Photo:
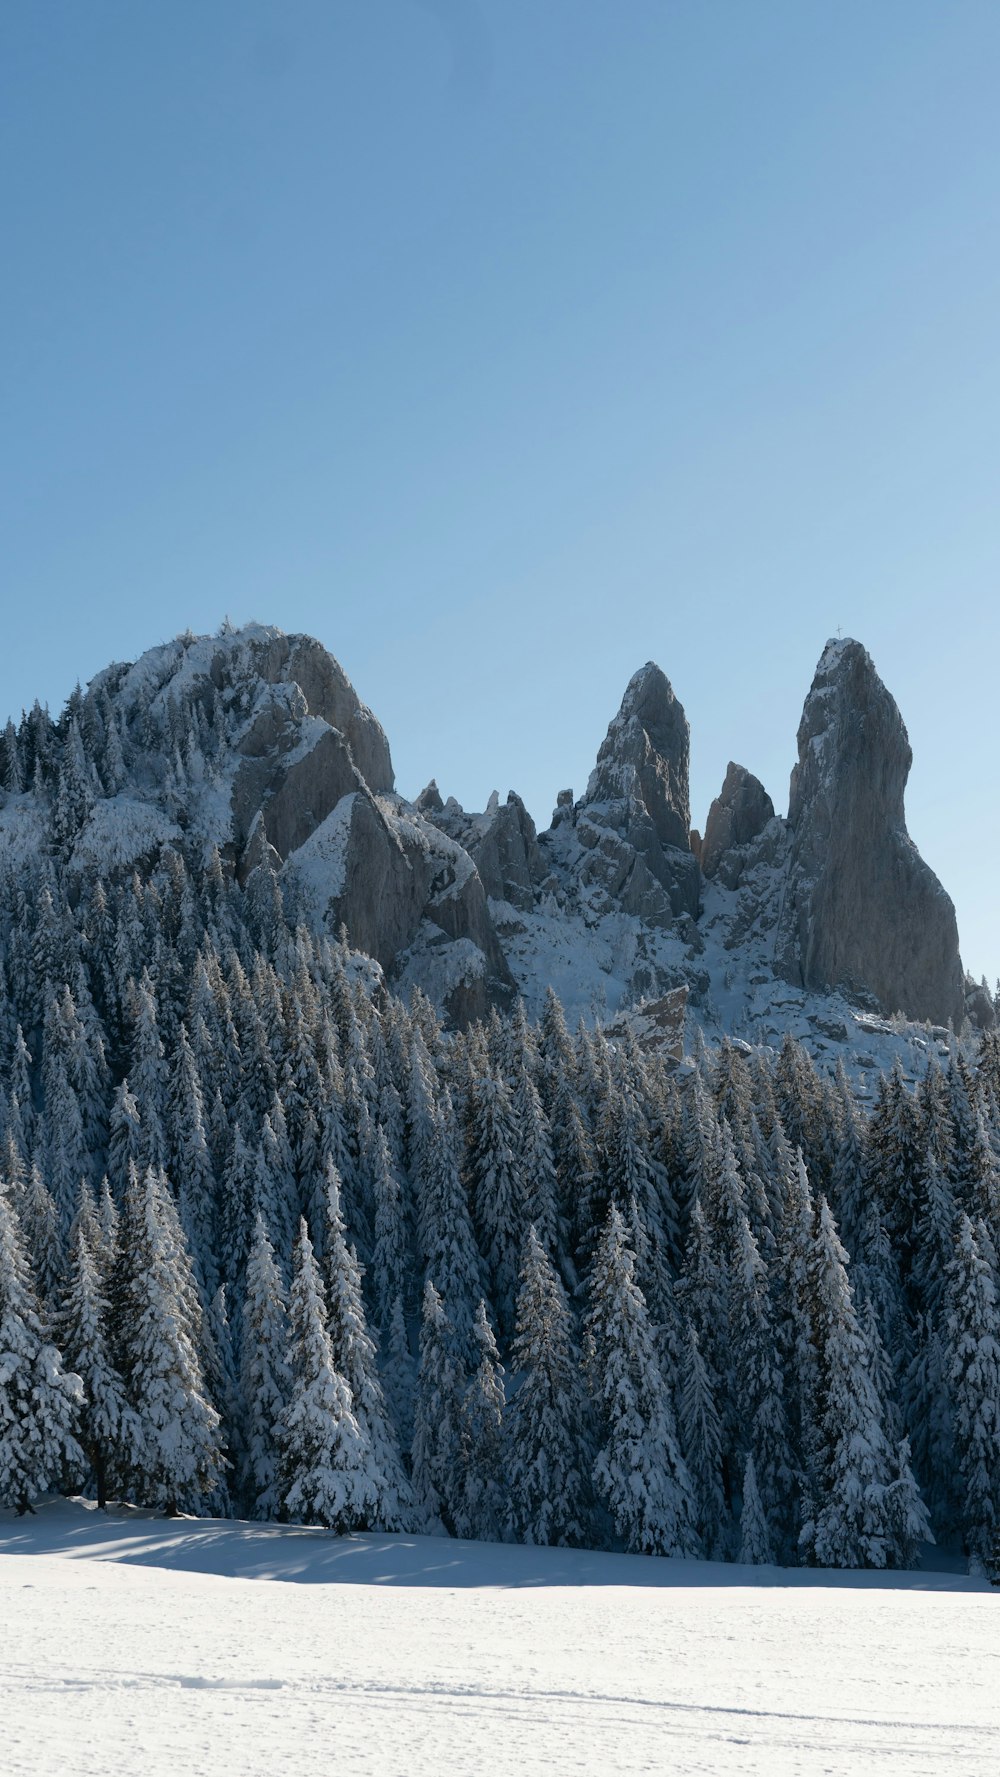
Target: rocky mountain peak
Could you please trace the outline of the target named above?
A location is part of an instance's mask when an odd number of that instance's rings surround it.
[[[880,822],[905,830],[904,791],[913,759],[908,736],[897,705],[883,684],[865,647],[851,638],[829,640],[821,656],[804,706],[797,736],[798,760],[791,774],[788,821],[794,831],[804,813],[823,793],[827,778],[834,777],[845,789],[849,778],[853,794],[878,811]]]
[[[229,872],[258,909],[282,907],[287,922],[347,933],[402,993],[418,984],[456,1024],[523,996],[537,1013],[547,986],[556,985],[572,1017],[609,1015],[685,990],[692,1018],[769,1042],[793,1011],[825,1041],[878,1011],[959,1027],[967,1010],[953,906],[906,833],[903,801],[911,750],[899,712],[860,643],[840,639],[825,648],[803,711],[787,821],[776,816],[764,786],[746,768],[731,762],[700,843],[689,833],[689,724],[668,680],[653,662],[634,675],[603,740],[583,798],[560,790],[552,825],[540,835],[520,797],[491,795],[483,814],[467,813],[432,781],[411,804],[396,792],[387,736],[334,657],[314,639],[253,624],[210,637],[184,636],[98,675],[57,726],[38,713],[0,739],[0,859],[24,877],[56,849],[69,874],[102,875],[110,884],[157,871],[175,849],[191,869]],[[987,1021],[993,1008],[987,996],[970,1014]]]
[[[689,727],[683,707],[663,672],[655,663],[649,662],[632,676],[616,717],[612,720],[589,781],[584,801],[589,804],[633,801],[653,825],[659,844],[689,850],[690,841],[689,752]]]
[[[629,682],[619,711],[609,726],[576,814],[575,835],[585,855],[577,874],[594,912],[613,904],[655,925],[668,926],[678,915],[697,913],[701,877],[690,843],[689,726],[681,704],[660,667],[648,662]]]
[[[315,639],[253,624],[211,637],[184,636],[150,651],[132,665],[114,666],[92,683],[90,694],[111,699],[133,754],[127,805],[99,815],[121,854],[123,832],[140,852],[168,830],[153,811],[165,803],[192,838],[197,832],[213,843],[244,887],[260,868],[277,876],[289,916],[335,930],[345,925],[351,942],[377,960],[392,980],[421,983],[458,1023],[511,1000],[514,985],[491,921],[482,882],[469,855],[424,817],[441,800],[433,784],[413,809],[395,795],[393,767],[386,734],[335,658]],[[202,758],[190,780],[178,787],[156,762],[176,745],[188,753],[192,744]],[[81,842],[99,852],[102,841],[87,832]]]
[[[807,987],[863,986],[875,994],[887,1012],[901,1011],[911,1018],[960,1025],[964,1012],[964,992],[954,908],[940,883],[914,847],[905,826],[904,794],[912,758],[908,736],[896,703],[880,679],[866,650],[856,641],[846,638],[829,642],[819,662],[798,730],[798,761],[792,773],[788,819],[790,846],[787,887],[776,955],[785,970]]]

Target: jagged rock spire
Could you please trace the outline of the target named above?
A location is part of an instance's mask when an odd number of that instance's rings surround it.
[[[631,678],[617,716],[612,721],[597,756],[584,801],[589,804],[627,800],[634,802],[651,824],[660,845],[690,850],[689,727],[683,707],[661,669],[650,661]]]
[[[760,781],[743,766],[730,761],[720,795],[712,802],[706,825],[701,857],[703,873],[710,879],[719,871],[728,887],[737,885],[739,860],[729,857],[732,852],[740,852],[759,836],[774,816],[773,803]]]
[[[798,762],[792,773],[789,805],[790,855],[776,955],[784,970],[807,987],[863,986],[875,994],[887,1012],[901,1011],[911,1018],[960,1025],[964,1014],[963,980],[954,905],[907,835],[903,796],[913,755],[899,710],[862,645],[846,637],[827,643],[805,703],[798,733]]]
[[[650,661],[631,678],[619,711],[610,725],[577,813],[576,834],[589,855],[581,870],[582,885],[652,924],[667,926],[680,914],[696,915],[700,889],[699,867],[691,849],[689,782],[689,725],[681,704],[661,669]]]

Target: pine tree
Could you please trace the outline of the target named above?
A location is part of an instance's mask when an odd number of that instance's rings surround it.
[[[916,1563],[921,1543],[936,1541],[931,1531],[929,1514],[914,1477],[911,1466],[909,1442],[904,1437],[896,1447],[893,1476],[886,1491],[886,1503],[891,1545],[894,1552],[894,1566],[911,1569]]]
[[[952,1255],[957,1217],[957,1208],[949,1179],[929,1142],[925,1149],[919,1178],[915,1249],[912,1270],[912,1284],[918,1310],[940,1319],[944,1301],[947,1267]]]
[[[2,783],[5,790],[12,795],[18,795],[23,791],[24,781],[19,739],[12,720],[8,718],[4,733],[4,762]]]
[[[103,1275],[110,1278],[113,1273],[117,1256],[120,1219],[107,1175],[103,1175],[96,1209],[99,1237],[95,1247]]]
[[[836,1092],[839,1109],[839,1138],[831,1172],[829,1200],[845,1247],[853,1263],[859,1258],[865,1222],[864,1133],[861,1118],[857,1109],[842,1058],[838,1058],[836,1077]]]
[[[366,1163],[374,1206],[373,1243],[370,1281],[375,1323],[383,1331],[389,1327],[394,1302],[403,1292],[406,1280],[406,1232],[404,1223],[402,1186],[394,1164],[385,1130],[379,1126],[375,1131]]]
[[[141,1162],[142,1142],[140,1112],[126,1075],[116,1089],[111,1109],[108,1154],[108,1172],[119,1194],[124,1194],[130,1162],[138,1169]]]
[[[49,1082],[49,1073],[56,1060],[60,1061],[79,1108],[81,1127],[81,1143],[88,1165],[103,1148],[106,1135],[106,1097],[107,1070],[102,1029],[84,980],[83,970],[77,969],[79,1008],[66,983],[47,1006],[43,1052],[43,1079],[47,1099],[52,1099],[55,1090]]]
[[[880,1567],[898,1565],[903,1552],[897,1543],[898,1523],[889,1508],[888,1490],[893,1478],[892,1454],[885,1437],[880,1403],[871,1379],[871,1357],[855,1311],[847,1270],[847,1258],[825,1199],[820,1199],[810,1267],[810,1288],[818,1379],[815,1419],[817,1441],[812,1460],[817,1510],[801,1531],[801,1546],[817,1565],[839,1567]]]
[[[563,1236],[576,1260],[589,1253],[588,1239],[597,1219],[598,1168],[594,1144],[577,1097],[575,1093],[566,1095],[562,1117],[553,1124],[553,1143],[557,1172],[558,1200]]]
[[[403,1456],[408,1456],[413,1441],[414,1399],[416,1384],[416,1373],[407,1335],[402,1296],[398,1294],[393,1304],[388,1324],[382,1340],[380,1354],[380,1370],[387,1409]]]
[[[20,1023],[15,1027],[15,1040],[11,1055],[9,1084],[12,1097],[17,1099],[24,1140],[22,1151],[26,1157],[34,1144],[35,1130],[35,1117],[31,1081],[31,1059]]]
[[[982,1233],[965,1215],[961,1216],[948,1276],[948,1305],[945,1334],[947,1376],[953,1409],[954,1445],[952,1456],[961,1476],[963,1496],[962,1521],[966,1549],[981,1562],[987,1559],[1000,1522],[1000,1319],[993,1271],[983,1252]]]
[[[678,1403],[678,1427],[681,1446],[691,1480],[695,1511],[694,1523],[703,1546],[710,1556],[720,1558],[725,1552],[727,1523],[722,1460],[722,1429],[715,1401],[713,1381],[702,1353],[696,1327],[689,1323],[684,1334]]]
[[[61,1341],[68,1366],[81,1378],[83,1393],[78,1435],[93,1475],[99,1509],[106,1509],[109,1487],[121,1489],[142,1465],[142,1428],[138,1417],[128,1402],[124,1380],[113,1357],[110,1333],[110,1306],[105,1283],[106,1273],[92,1242],[97,1222],[91,1210],[90,1223],[85,1215],[79,1217],[73,1237],[69,1279],[60,1323]]]
[[[327,1281],[329,1340],[334,1364],[349,1386],[354,1413],[368,1448],[368,1474],[372,1497],[370,1522],[379,1529],[390,1531],[413,1528],[413,1500],[386,1405],[378,1369],[375,1344],[369,1332],[364,1311],[360,1269],[354,1249],[348,1246],[340,1206],[339,1180],[331,1162],[328,1173],[325,1269]]]
[[[598,1416],[600,1445],[593,1467],[594,1486],[609,1508],[617,1532],[630,1551],[690,1557],[698,1552],[694,1523],[695,1511],[690,1478],[677,1441],[672,1403],[658,1363],[643,1296],[634,1278],[634,1256],[626,1245],[624,1221],[613,1203],[595,1257],[590,1286],[590,1306],[585,1322],[588,1368]]]
[[[166,1120],[169,1175],[177,1191],[180,1216],[207,1299],[211,1299],[219,1283],[217,1212],[214,1170],[206,1131],[204,1098],[199,1070],[185,1024],[180,1023],[174,1055]]]
[[[818,1397],[817,1346],[814,1338],[813,1301],[810,1278],[815,1232],[815,1211],[810,1182],[800,1151],[784,1184],[784,1207],[779,1229],[779,1257],[776,1281],[779,1349],[787,1383],[786,1396],[792,1443],[803,1465],[819,1434],[815,1423]]]
[[[294,1274],[290,1302],[290,1395],[280,1423],[281,1454],[279,1487],[283,1510],[293,1521],[314,1522],[341,1533],[368,1526],[376,1501],[369,1470],[368,1444],[355,1416],[349,1385],[334,1365],[327,1328],[327,1318],[320,1273],[303,1218],[294,1250]]]
[[[961,1484],[952,1460],[954,1448],[954,1418],[948,1378],[945,1344],[939,1325],[933,1317],[918,1314],[913,1331],[914,1350],[903,1376],[902,1394],[905,1419],[913,1449],[913,1463],[935,1524],[952,1528],[959,1523]]]
[[[516,1138],[514,1153],[516,1168],[524,1183],[525,1211],[547,1251],[555,1257],[557,1245],[557,1185],[551,1131],[538,1091],[526,1066],[522,1064],[517,1069],[511,1100]]]
[[[259,1207],[256,1201],[256,1154],[250,1151],[238,1124],[233,1133],[232,1144],[220,1184],[218,1199],[219,1254],[220,1268],[224,1280],[232,1284],[242,1279],[252,1233],[253,1219]]]
[[[483,1264],[474,1234],[467,1192],[460,1172],[457,1133],[449,1093],[445,1088],[433,1114],[432,1131],[423,1144],[423,1172],[420,1179],[418,1240],[426,1275],[431,1278],[446,1304],[449,1318],[460,1340],[471,1331],[477,1304],[483,1290]]]
[[[767,1273],[745,1214],[740,1210],[734,1218],[729,1238],[729,1327],[732,1358],[733,1399],[739,1403],[740,1431],[738,1442],[754,1458],[754,1480],[769,1525],[771,1541],[784,1558],[795,1535],[796,1486],[794,1461],[788,1430],[784,1396],[784,1383]]]
[[[178,1510],[197,1510],[219,1485],[223,1470],[219,1414],[209,1400],[200,1356],[202,1323],[190,1259],[164,1176],[149,1168],[141,1182],[134,1173],[126,1191],[115,1315],[122,1365],[130,1400],[142,1426],[142,1450],[133,1485],[143,1503],[160,1506],[170,1515]]]
[[[786,1031],[774,1071],[774,1088],[780,1120],[792,1148],[801,1150],[811,1177],[819,1181],[825,1180],[828,1160],[822,1092],[814,1063],[803,1045]]]
[[[132,992],[133,1019],[132,1062],[129,1072],[130,1082],[139,1110],[141,1125],[139,1164],[141,1168],[163,1169],[167,1156],[164,1130],[167,1090],[167,1073],[158,1025],[158,1016],[153,984],[147,969],[143,969],[141,979]]]
[[[690,1229],[683,1274],[678,1287],[678,1294],[686,1315],[696,1331],[700,1349],[712,1380],[720,1430],[731,1418],[727,1382],[729,1359],[727,1334],[728,1320],[728,1302],[724,1276],[699,1197],[695,1201],[690,1217]]]
[[[287,1362],[288,1330],[284,1288],[263,1218],[258,1213],[246,1269],[244,1308],[241,1322],[240,1389],[243,1422],[246,1428],[241,1483],[242,1500],[255,1518],[275,1517],[280,1503],[276,1484],[280,1453],[280,1426],[290,1393],[290,1375]]]
[[[32,1501],[41,1493],[60,1486],[66,1476],[78,1474],[84,1466],[84,1456],[74,1436],[84,1393],[79,1377],[64,1370],[60,1353],[51,1341],[39,1307],[17,1218],[6,1193],[0,1190],[0,1502],[22,1514],[32,1509]]]
[[[473,1330],[480,1357],[462,1405],[462,1455],[463,1481],[461,1502],[456,1518],[456,1533],[462,1537],[485,1541],[502,1541],[509,1514],[504,1481],[503,1417],[505,1405],[504,1373],[484,1301],[480,1299]]]
[[[443,1525],[446,1530],[453,1530],[461,1510],[463,1482],[462,1465],[462,1410],[466,1387],[465,1368],[441,1297],[428,1277],[424,1287],[420,1341],[420,1354],[412,1446],[413,1491],[430,1530]]]
[[[950,1158],[950,1175],[955,1197],[961,1209],[974,1218],[982,1213],[985,1182],[994,1164],[987,1144],[984,1140],[977,1093],[970,1073],[961,1057],[956,1057],[950,1064],[947,1072],[952,1150]]]
[[[69,852],[91,813],[95,796],[95,775],[85,755],[78,722],[75,714],[70,721],[61,761],[57,771],[57,787],[53,805],[52,832],[56,845]]]
[[[219,1439],[222,1456],[221,1471],[210,1494],[206,1495],[203,1508],[212,1517],[232,1516],[233,1504],[227,1477],[242,1472],[244,1437],[234,1343],[226,1287],[223,1283],[216,1290],[203,1316],[200,1352],[207,1397],[220,1416]]]
[[[539,1048],[541,1064],[539,1079],[539,1086],[545,1110],[555,1131],[560,1120],[557,1109],[567,1092],[575,1092],[576,1060],[563,1006],[550,985],[546,990],[543,1010],[539,1030]]]
[[[518,1250],[524,1207],[524,1188],[516,1157],[517,1137],[510,1097],[504,1082],[487,1073],[476,1082],[471,1108],[469,1163],[471,1193],[481,1252],[485,1260],[491,1297],[502,1333],[508,1333],[513,1323],[518,1274]]]
[[[418,1028],[410,1032],[406,1069],[405,1111],[407,1164],[411,1177],[419,1180],[424,1177],[427,1169],[427,1149],[434,1139],[434,1114],[436,1103],[436,1080],[430,1056],[422,1034]]]
[[[653,1251],[665,1256],[670,1244],[676,1245],[679,1237],[676,1205],[668,1197],[662,1172],[654,1161],[635,1067],[630,1068],[621,1054],[617,1052],[612,1067],[611,1093],[604,1108],[599,1136],[604,1186],[604,1202],[599,1233],[603,1231],[608,1205],[614,1203],[624,1216],[634,1199]]]
[[[65,1252],[62,1234],[62,1218],[36,1164],[32,1165],[20,1200],[19,1217],[22,1233],[26,1241],[35,1284],[42,1306],[51,1313],[55,1308],[61,1293],[65,1264]]]
[[[62,1227],[67,1230],[74,1212],[80,1181],[88,1172],[88,1159],[78,1098],[69,1078],[65,1058],[57,1052],[47,1073],[45,1129],[47,1133],[45,1168],[48,1185],[58,1208]]]
[[[533,1230],[529,1229],[520,1275],[515,1331],[510,1360],[511,1372],[521,1379],[505,1414],[506,1471],[509,1490],[511,1531],[516,1539],[532,1544],[585,1545],[589,1526],[586,1447],[586,1407],[568,1307],[559,1278]]]
[[[739,1557],[740,1564],[757,1565],[771,1565],[774,1559],[767,1520],[758,1489],[752,1452],[747,1457],[744,1471],[740,1529],[741,1537]]]
[[[261,1127],[261,1149],[267,1163],[275,1209],[275,1221],[270,1231],[276,1251],[284,1261],[290,1260],[294,1231],[297,1220],[298,1199],[293,1157],[288,1139],[286,1123],[279,1097],[274,1093]]]
[[[868,1196],[877,1200],[889,1239],[900,1270],[901,1283],[908,1281],[916,1235],[917,1204],[916,1189],[924,1157],[923,1133],[918,1109],[907,1088],[898,1057],[890,1075],[881,1080],[877,1102],[868,1126],[865,1159],[865,1189]]]

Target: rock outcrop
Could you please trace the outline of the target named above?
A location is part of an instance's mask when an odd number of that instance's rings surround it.
[[[347,934],[404,991],[419,984],[455,1024],[525,995],[535,1010],[551,982],[578,1015],[604,1017],[683,1003],[707,1026],[742,1028],[764,1041],[793,1014],[820,1038],[847,1042],[852,1018],[897,1012],[939,1025],[988,1024],[995,1013],[990,993],[964,982],[953,905],[907,836],[903,804],[911,751],[899,712],[861,645],[848,640],[827,645],[805,704],[787,821],[749,770],[731,762],[701,838],[690,827],[688,722],[666,676],[651,662],[634,675],[597,755],[584,796],[560,790],[551,826],[540,835],[520,797],[491,795],[483,814],[468,814],[432,780],[411,804],[395,791],[389,741],[335,659],[315,640],[254,625],[214,637],[185,636],[98,676],[89,692],[126,744],[113,782],[78,836],[80,869],[146,869],[164,844],[215,848],[267,918],[280,886],[288,916]],[[29,795],[10,810],[10,841],[29,832]],[[845,993],[828,1018],[824,995]]]
[[[532,907],[547,872],[547,867],[540,848],[534,823],[521,798],[512,790],[502,805],[496,792],[491,795],[484,814],[469,814],[452,799],[445,804],[428,802],[428,792],[432,785],[419,796],[413,807],[423,810],[435,825],[463,848],[471,858],[488,897],[526,912]]]
[[[290,914],[335,931],[344,924],[351,942],[377,960],[391,980],[402,975],[426,988],[456,1023],[512,1003],[515,986],[494,928],[483,884],[468,854],[396,794],[387,736],[336,660],[317,641],[252,624],[245,629],[211,638],[185,637],[152,651],[131,667],[111,668],[96,683],[118,699],[127,723],[146,705],[195,737],[203,723],[212,733],[215,790],[201,799],[190,785],[183,817],[211,837],[244,886],[260,868],[272,872],[280,882]],[[429,812],[441,799],[431,785],[425,798]],[[221,818],[223,786],[229,793],[229,821]],[[156,792],[156,768],[143,770]]]
[[[789,854],[774,960],[787,978],[811,989],[868,989],[886,1012],[960,1027],[964,1014],[964,988],[954,907],[935,875],[923,861],[905,830],[904,793],[912,756],[902,717],[863,646],[846,638],[827,644],[806,700],[798,734],[798,762],[792,773],[788,816]]]
[[[701,849],[701,867],[706,878],[719,877],[729,889],[738,886],[747,865],[757,855],[750,849],[774,817],[773,803],[759,780],[742,766],[730,761],[720,795],[711,804]]]
[[[488,896],[506,901],[523,910],[532,907],[538,887],[546,874],[533,820],[520,797],[513,791],[508,794],[506,803],[497,806],[483,835],[469,848]]]
[[[388,744],[379,723],[357,695],[338,663],[307,638],[284,638],[290,645],[273,660],[273,672],[299,674],[290,686],[278,681],[237,746],[246,757],[233,786],[233,812],[236,837],[260,818],[269,844],[282,862],[282,879],[308,912],[335,928],[345,925],[351,942],[374,957],[390,977],[404,970],[433,994],[454,1022],[463,1023],[513,999],[514,984],[490,917],[485,888],[470,858],[416,809],[409,809],[393,792],[394,779]],[[441,800],[429,785],[428,812]]]
[[[655,925],[669,925],[678,915],[698,913],[701,875],[690,845],[689,726],[684,711],[661,669],[649,662],[630,680],[619,712],[610,725],[584,795],[575,812],[576,839],[587,854],[580,871],[581,882],[601,899]]]
[[[296,690],[300,696],[291,698],[297,715],[309,714],[343,736],[357,770],[372,793],[392,791],[394,780],[389,745],[380,723],[359,697],[339,663],[313,638],[252,627],[231,638],[236,647],[229,645],[229,638],[219,637],[209,671],[217,690],[232,680],[233,658],[240,660],[242,671],[250,670],[261,686],[272,686],[277,694],[272,704],[259,696],[254,721],[241,740],[241,751],[249,756],[267,754],[274,743],[269,723],[282,724],[290,693]]]

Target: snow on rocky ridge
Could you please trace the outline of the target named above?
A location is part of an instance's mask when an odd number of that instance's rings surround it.
[[[906,835],[902,798],[911,755],[902,719],[863,647],[847,639],[827,644],[804,708],[787,821],[775,815],[767,792],[746,769],[732,764],[701,839],[690,827],[687,720],[667,678],[651,662],[634,675],[603,742],[583,798],[561,794],[550,828],[539,834],[517,795],[470,815],[431,785],[411,804],[396,794],[388,740],[338,664],[318,642],[255,623],[214,637],[184,636],[98,674],[82,702],[81,717],[113,723],[122,738],[119,781],[99,785],[73,856],[81,871],[128,872],[177,839],[218,852],[244,885],[255,870],[274,873],[292,917],[347,932],[404,989],[416,982],[457,1023],[523,996],[534,1014],[552,984],[573,1020],[611,1017],[685,987],[689,1029],[769,1044],[790,1028],[822,1062],[842,1053],[856,1075],[900,1056],[909,1071],[929,1048],[944,1051],[966,1016],[966,1000],[952,903]],[[0,804],[0,851],[17,852],[41,843],[32,794],[25,790]],[[972,1006],[979,1019],[993,1017],[981,993]]]

